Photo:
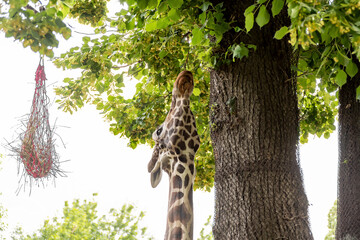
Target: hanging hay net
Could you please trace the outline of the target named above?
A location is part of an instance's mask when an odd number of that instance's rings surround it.
[[[16,141],[8,144],[13,155],[18,160],[19,166],[19,174],[21,174],[21,179],[24,179],[25,183],[30,183],[30,187],[34,180],[36,182],[53,177],[62,176],[66,175],[59,168],[60,164],[58,154],[56,153],[53,135],[54,135],[54,129],[50,127],[49,120],[48,106],[50,101],[46,93],[46,89],[45,82],[46,78],[44,69],[44,65],[40,62],[36,72],[35,82],[35,91],[32,102],[31,111],[30,113],[23,122],[23,127]],[[19,190],[22,188],[19,185]]]

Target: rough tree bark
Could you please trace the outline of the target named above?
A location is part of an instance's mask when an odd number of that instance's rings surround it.
[[[346,84],[342,86],[339,92],[339,148],[338,179],[338,197],[337,216],[336,239],[340,240],[351,239],[360,239],[360,155],[360,102],[356,100],[356,89],[360,84],[360,71],[352,79],[348,79]],[[357,66],[360,70],[360,63],[356,61]]]
[[[290,67],[293,59],[292,50],[287,38],[280,41],[273,38],[275,32],[282,26],[291,25],[285,9],[278,16],[260,30],[257,26],[247,35],[243,33],[239,38],[235,33],[227,33],[221,42],[221,47],[213,53],[222,55],[232,43],[234,39],[257,46],[257,50],[250,53],[248,58],[244,58],[228,64],[223,64],[211,72],[211,89],[210,104],[211,134],[216,162],[215,187],[215,223],[213,229],[214,238],[219,240],[234,239],[250,240],[259,239],[313,239],[308,220],[308,202],[304,191],[297,153],[298,133],[298,111],[296,91],[296,82],[292,75]],[[255,1],[236,0],[238,1],[224,1],[225,13],[228,19],[237,20],[240,27],[244,27],[243,16],[244,10]]]

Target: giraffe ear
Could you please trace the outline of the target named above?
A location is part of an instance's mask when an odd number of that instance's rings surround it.
[[[151,185],[153,188],[157,187],[157,186],[161,180],[162,176],[162,170],[160,164],[161,166],[161,161],[158,161],[155,165],[151,172],[150,177],[151,175],[150,179],[151,181]]]

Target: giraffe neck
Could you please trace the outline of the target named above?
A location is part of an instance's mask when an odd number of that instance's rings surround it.
[[[169,191],[168,210],[166,232],[165,236],[165,240],[193,240],[193,175],[191,169],[187,166],[180,164],[180,165],[175,163],[173,167],[177,169],[172,175],[169,179]]]
[[[172,169],[169,173],[169,188],[168,211],[166,231],[165,240],[193,240],[193,190],[194,168],[194,156],[195,152],[191,149],[187,149],[184,151],[182,147],[179,156],[172,159]],[[182,128],[186,126],[190,127],[193,120],[193,116],[190,110],[190,103],[189,96],[185,96],[173,94],[171,118],[175,119],[174,124],[175,128]],[[181,141],[174,141],[175,145],[179,146]],[[185,131],[179,130],[184,138]],[[184,142],[187,143],[187,139],[183,138]],[[179,153],[176,149],[175,153]]]

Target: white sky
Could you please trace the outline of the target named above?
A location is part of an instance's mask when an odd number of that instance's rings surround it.
[[[22,226],[26,233],[32,233],[42,225],[45,219],[61,215],[65,200],[71,202],[75,198],[92,200],[92,193],[100,194],[94,199],[98,202],[99,215],[106,214],[110,208],[119,208],[126,203],[134,204],[138,209],[147,212],[142,225],[148,226],[148,233],[158,239],[164,238],[168,191],[168,179],[166,174],[156,189],[151,188],[147,168],[147,164],[151,157],[152,150],[147,146],[138,146],[135,151],[126,146],[127,140],[113,135],[108,131],[109,127],[94,106],[87,106],[72,115],[64,113],[57,109],[58,105],[54,104],[50,108],[50,121],[53,125],[56,119],[58,127],[57,132],[65,143],[66,149],[62,145],[60,139],[56,140],[58,144],[57,151],[60,155],[61,161],[71,160],[61,165],[62,169],[69,172],[68,177],[56,179],[56,188],[50,183],[45,187],[33,187],[31,196],[26,192],[15,193],[18,186],[17,164],[15,160],[8,156],[2,160],[0,175],[0,202],[8,211],[9,233],[18,225]],[[34,53],[29,49],[24,49],[20,43],[4,38],[4,34],[0,32],[0,71],[1,75],[0,86],[0,154],[10,154],[3,147],[6,143],[4,139],[11,140],[16,137],[15,133],[21,116],[29,113],[34,90],[34,83],[35,73],[39,60],[39,55]],[[310,204],[310,214],[312,229],[315,239],[324,239],[327,232],[327,214],[336,198],[337,180],[337,136],[335,132],[329,140],[319,139],[310,139],[309,143],[300,147],[301,162],[306,191]],[[213,193],[195,191],[194,196],[195,222],[194,237],[197,238],[202,227],[209,215],[213,215],[214,203]],[[63,78],[68,77],[74,77],[78,73],[55,68],[51,62],[46,59],[45,66],[48,87],[48,94],[51,100],[55,100],[55,95],[52,89],[54,85],[60,85]],[[66,42],[62,40],[57,54],[76,44],[76,38]],[[134,90],[135,80],[127,82],[127,93],[130,97]]]

